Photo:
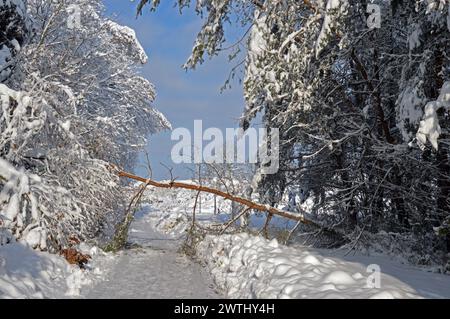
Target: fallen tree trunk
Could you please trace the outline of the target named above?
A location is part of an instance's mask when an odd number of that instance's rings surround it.
[[[233,195],[220,190],[204,186],[173,181],[173,182],[164,183],[155,181],[131,174],[114,168],[118,176],[127,178],[144,183],[148,185],[160,188],[172,189],[175,188],[185,189],[200,192],[211,193],[231,201],[247,206],[248,208],[262,212],[266,212],[270,214],[297,221],[307,225],[315,226],[319,228],[326,229],[326,228],[313,221],[306,218],[303,213],[295,213],[282,210],[272,207],[272,206],[256,203],[248,199]]]

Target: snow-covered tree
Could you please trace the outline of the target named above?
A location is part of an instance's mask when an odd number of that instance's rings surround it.
[[[60,1],[28,0],[26,15],[32,23],[33,32],[21,47],[19,41],[15,42],[14,71],[0,87],[2,110],[0,120],[0,218],[17,238],[22,238],[35,247],[56,251],[67,246],[70,237],[81,239],[92,238],[110,221],[115,222],[124,211],[123,205],[128,196],[118,178],[108,170],[109,162],[129,169],[136,163],[137,153],[146,143],[147,136],[170,126],[165,117],[151,106],[155,95],[152,84],[139,75],[139,66],[146,62],[147,58],[133,31],[103,17],[101,0]]]
[[[242,118],[242,127],[247,128],[255,115],[262,112],[265,126],[280,128],[280,170],[277,174],[257,177],[260,191],[270,204],[280,201],[286,188],[298,186],[314,199],[314,218],[348,231],[349,238],[363,230],[375,233],[382,231],[397,233],[410,245],[424,253],[445,252],[445,237],[436,236],[436,229],[441,234],[448,234],[450,203],[449,128],[447,86],[450,76],[450,8],[448,0],[382,1],[325,0],[236,1],[179,1],[180,9],[195,2],[197,11],[206,18],[186,67],[193,68],[204,60],[206,55],[212,56],[227,48],[224,29],[230,20],[243,27],[244,40],[231,47],[246,43],[247,57],[244,91],[247,103]],[[159,1],[152,1],[153,8],[157,8]],[[450,252],[450,236],[446,242]]]

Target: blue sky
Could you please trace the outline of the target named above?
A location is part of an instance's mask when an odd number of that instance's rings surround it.
[[[227,62],[227,56],[219,56],[207,61],[195,70],[186,72],[181,67],[189,56],[197,33],[202,25],[202,20],[191,10],[186,10],[180,16],[178,8],[174,8],[175,0],[169,0],[161,1],[161,5],[155,13],[145,9],[143,15],[136,19],[136,4],[127,0],[104,0],[108,16],[112,16],[117,22],[134,28],[141,43],[149,56],[149,63],[143,67],[143,74],[156,86],[157,98],[154,106],[165,114],[175,128],[180,127],[192,128],[195,119],[202,119],[204,128],[217,127],[224,130],[228,127],[236,127],[238,118],[244,106],[242,94],[242,87],[237,80],[232,83],[232,88],[220,94],[220,89],[224,83],[233,65]],[[193,174],[183,166],[177,166],[172,163],[169,153],[176,142],[171,141],[169,131],[151,137],[148,149],[152,164],[153,174],[154,179],[168,179],[167,169],[160,165],[160,161],[174,168],[175,175],[181,178],[189,178]],[[135,172],[146,176],[146,169],[138,167]],[[230,30],[230,35],[239,34],[239,30]]]

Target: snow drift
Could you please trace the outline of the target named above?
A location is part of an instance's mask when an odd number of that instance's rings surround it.
[[[198,249],[200,258],[205,261],[219,287],[223,288],[229,298],[329,298],[384,299],[436,297],[444,298],[450,295],[449,288],[440,290],[450,283],[450,279],[442,275],[435,275],[397,266],[396,275],[400,278],[408,275],[421,283],[420,289],[414,288],[401,280],[382,272],[389,262],[382,258],[371,258],[372,262],[380,264],[372,264],[365,266],[358,262],[349,262],[341,258],[329,257],[318,250],[304,247],[297,249],[284,246],[279,244],[276,239],[270,241],[258,236],[254,236],[245,233],[236,235],[209,236],[200,244]]]

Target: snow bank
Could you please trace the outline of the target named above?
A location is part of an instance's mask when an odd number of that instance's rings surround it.
[[[65,287],[65,278],[71,275],[75,271],[75,267],[70,267],[62,257],[32,250],[31,248],[21,243],[13,243],[5,246],[0,246],[0,298],[59,298],[64,297],[64,292],[62,287]]]
[[[450,298],[450,276],[425,271],[419,268],[403,264],[398,260],[381,253],[367,255],[360,253],[350,256],[344,256],[346,251],[308,248],[301,246],[290,247],[280,244],[275,240],[269,241],[261,237],[243,233],[236,235],[207,236],[196,248],[198,259],[206,265],[217,285],[228,298],[405,298]],[[189,225],[194,200],[196,196],[195,192],[167,190],[148,188],[145,197],[145,206],[141,213],[143,218],[158,232],[176,237],[182,236]],[[204,196],[202,200],[202,213],[198,213],[196,217],[203,225],[219,223],[221,216],[228,217],[230,215],[213,215],[213,197]],[[261,227],[264,222],[264,217],[252,216],[252,223]],[[131,232],[139,235],[140,230],[132,228]],[[219,200],[218,207],[222,204]]]
[[[219,287],[221,287],[230,298],[381,298],[417,298],[442,295],[424,294],[418,292],[407,284],[386,274],[377,272],[380,268],[383,272],[383,265],[364,265],[321,254],[319,250],[311,250],[306,248],[296,249],[279,245],[276,240],[268,241],[261,237],[252,236],[247,234],[237,235],[209,236],[198,246],[198,252],[201,259],[205,261]],[[414,274],[419,277],[433,276],[437,275],[414,270]],[[438,281],[448,279],[447,285],[450,279],[445,276],[439,275]],[[446,293],[450,294],[449,288]]]
[[[82,244],[80,248],[84,253],[88,253],[93,257],[92,262],[88,264],[86,269],[83,270],[78,267],[73,265],[69,265],[63,257],[45,252],[36,251],[26,244],[22,242],[12,242],[12,243],[2,246],[0,242],[0,299],[20,298],[30,299],[53,298],[67,298],[80,296],[81,289],[91,285],[98,281],[104,280],[105,276],[105,270],[109,269],[109,265],[113,259],[112,255],[101,252],[98,248],[89,246]],[[101,264],[103,271],[100,271]]]

